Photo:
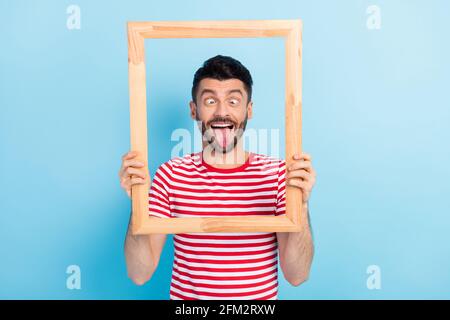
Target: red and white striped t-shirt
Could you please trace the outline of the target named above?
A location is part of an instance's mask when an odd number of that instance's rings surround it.
[[[216,168],[203,161],[202,151],[175,158],[162,164],[155,173],[149,192],[149,215],[163,218],[250,215],[285,215],[285,160],[251,152],[246,162],[237,168]],[[170,300],[210,299],[257,300],[277,299],[278,289],[278,245],[275,231],[258,233],[187,233],[174,235],[174,259],[170,291]]]

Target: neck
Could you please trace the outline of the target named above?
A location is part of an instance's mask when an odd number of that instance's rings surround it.
[[[208,144],[204,142],[202,152],[204,161],[209,164],[216,167],[221,168],[231,168],[238,167],[244,164],[247,160],[249,156],[249,152],[248,152],[243,149],[242,140],[244,139],[239,139],[237,145],[233,149],[226,153],[222,153],[215,150]]]

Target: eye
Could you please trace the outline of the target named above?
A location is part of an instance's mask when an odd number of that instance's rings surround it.
[[[237,99],[233,98],[231,99],[230,100],[230,104],[234,106],[240,105],[239,104],[240,101]]]
[[[205,101],[206,104],[208,105],[213,103],[216,101],[212,98],[207,98]]]

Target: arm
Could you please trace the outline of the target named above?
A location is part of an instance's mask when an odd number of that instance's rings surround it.
[[[280,264],[285,278],[292,285],[297,286],[304,282],[308,279],[314,253],[312,233],[309,214],[308,201],[311,191],[315,183],[316,175],[311,163],[311,156],[307,154],[303,154],[299,156],[294,156],[294,163],[289,166],[286,171],[286,185],[292,186],[301,189],[302,193],[302,206],[300,216],[300,232],[293,232],[277,233],[277,237],[279,249]]]
[[[126,236],[124,248],[128,275],[133,282],[138,285],[142,285],[150,280],[159,263],[160,256],[166,240],[166,234],[133,235],[131,233],[131,229],[129,224]]]
[[[301,221],[301,232],[278,232],[277,237],[279,249],[280,265],[284,276],[287,281],[294,286],[297,286],[304,282],[308,279],[314,252],[313,242],[309,217],[309,211],[307,203],[306,201],[303,205],[300,221]]]
[[[150,279],[158,265],[161,253],[165,243],[166,238],[166,234],[132,235],[130,226],[131,218],[131,214],[127,230],[124,247],[126,262],[128,276],[136,285],[142,285]],[[122,157],[122,165],[119,171],[120,183],[121,187],[126,191],[127,195],[131,198],[131,189],[132,185],[145,183],[146,179],[149,178],[145,170],[145,163],[136,159],[137,152],[129,152]]]

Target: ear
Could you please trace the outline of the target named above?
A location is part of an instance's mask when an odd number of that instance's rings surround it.
[[[192,119],[196,120],[197,118],[197,110],[195,102],[194,102],[191,100],[189,104],[190,106],[190,114]]]
[[[253,105],[253,101],[250,101],[247,106],[247,115],[248,119],[251,119],[253,114],[253,108],[252,110]]]

